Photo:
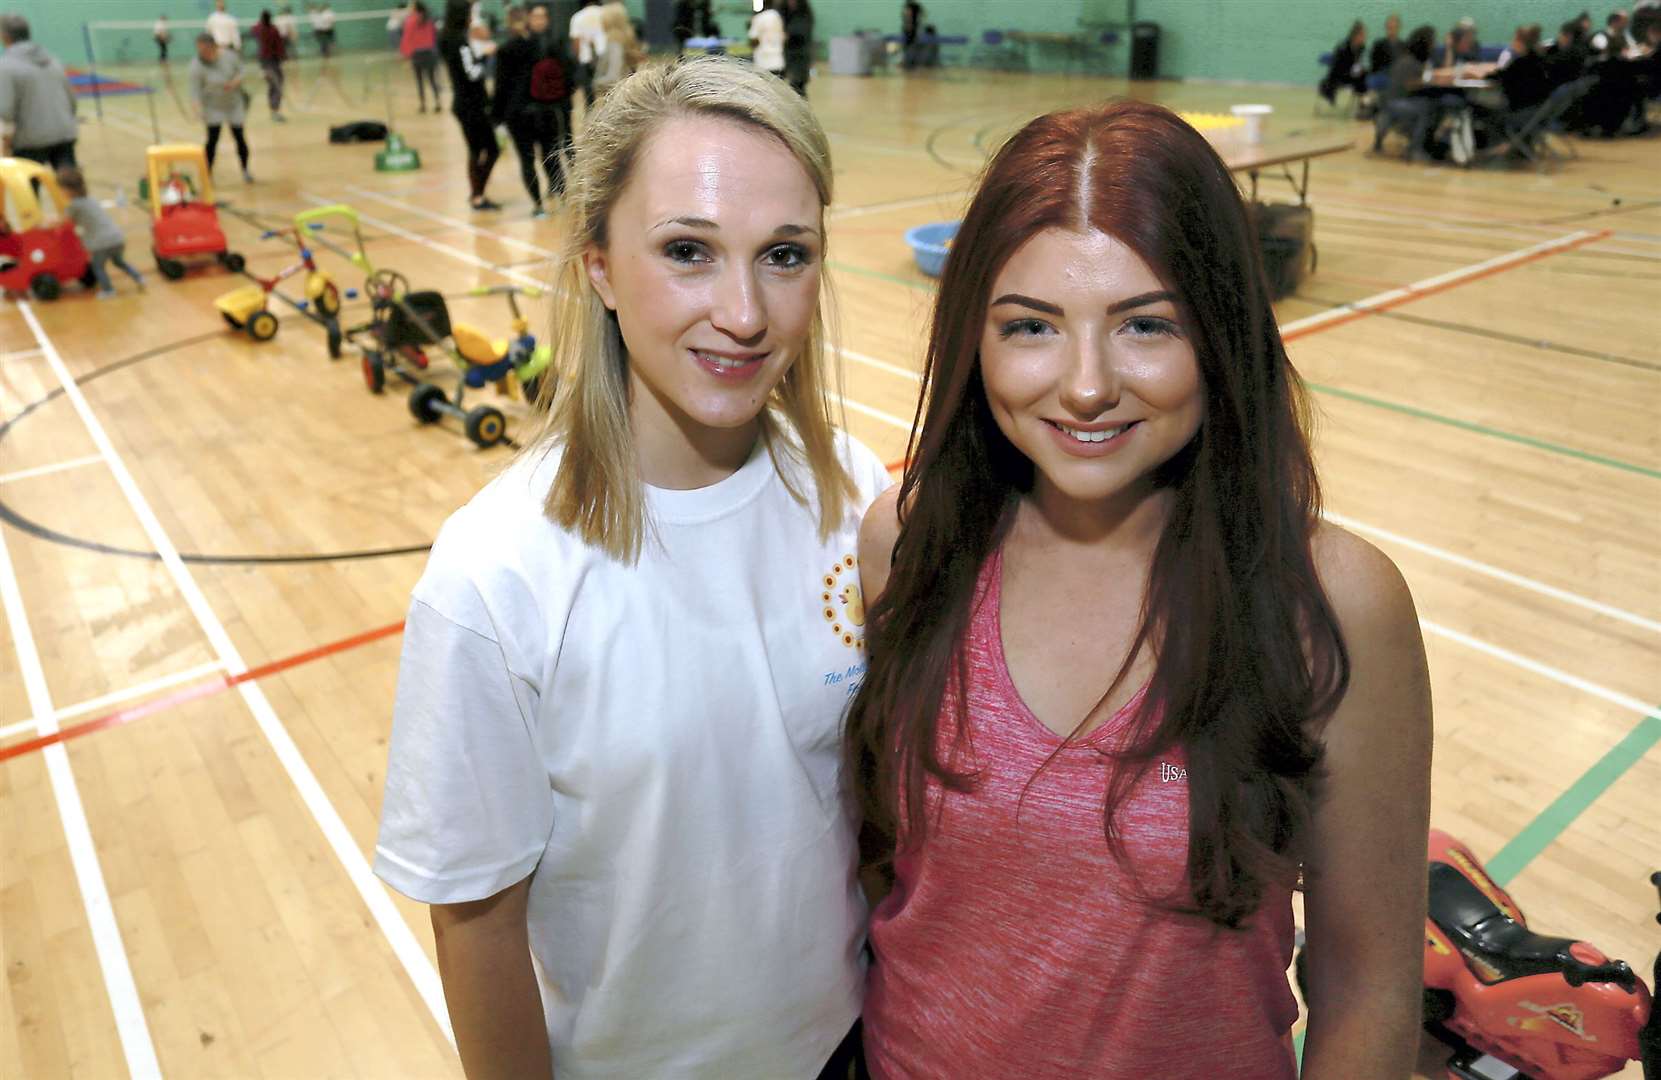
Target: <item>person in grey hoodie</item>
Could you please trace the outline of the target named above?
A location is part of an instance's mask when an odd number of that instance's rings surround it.
[[[0,14],[0,89],[0,156],[15,156],[31,159],[54,168],[76,164],[74,150],[78,132],[75,95],[62,65],[32,39],[28,21],[18,14]]]
[[[192,61],[189,73],[190,95],[198,117],[206,127],[205,155],[211,173],[222,128],[228,125],[231,129],[245,183],[254,183],[249,168],[249,150],[244,131],[248,98],[243,88],[243,77],[240,57],[229,48],[221,48],[209,33],[202,33],[196,38],[197,55]]]

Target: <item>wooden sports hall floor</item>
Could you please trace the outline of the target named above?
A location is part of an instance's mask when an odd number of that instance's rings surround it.
[[[369,874],[403,611],[423,556],[349,557],[420,545],[510,454],[475,450],[453,429],[417,429],[400,393],[369,397],[354,357],[330,364],[317,328],[293,318],[264,346],[225,331],[211,301],[236,282],[217,272],[170,284],[151,273],[149,293],[100,303],[73,287],[56,303],[0,303],[0,594],[0,753],[40,734],[204,685],[137,720],[0,761],[0,1076],[458,1076],[443,1026],[425,910],[388,893]],[[1319,270],[1279,312],[1320,412],[1319,454],[1331,516],[1382,546],[1406,572],[1425,622],[1438,716],[1433,819],[1491,861],[1539,930],[1583,937],[1646,971],[1658,943],[1648,873],[1661,865],[1661,664],[1661,355],[1654,329],[1661,278],[1661,139],[1580,143],[1580,158],[1552,171],[1431,168],[1351,152],[1313,165]],[[838,179],[830,248],[842,316],[848,428],[891,460],[902,454],[931,291],[900,240],[906,227],[954,216],[988,148],[1033,114],[1128,92],[1196,111],[1266,99],[1280,133],[1317,126],[1307,91],[948,71],[936,77],[817,80],[811,97],[833,139]],[[537,280],[560,226],[531,220],[510,150],[491,183],[505,213],[468,215],[458,133],[448,115],[416,116],[401,67],[395,85],[422,172],[376,175],[369,148],[326,147],[325,126],[377,113],[326,87],[284,127],[253,108],[254,186],[237,183],[229,146],[219,171],[235,207],[278,219],[320,202],[347,201],[364,213],[375,261],[442,290]],[[107,100],[108,122],[86,124],[79,147],[96,195],[137,178],[150,131],[142,97]],[[257,270],[283,266],[290,253],[233,217],[226,228]],[[1319,318],[1335,307],[1417,284],[1426,294],[1365,318]],[[165,94],[157,99],[165,139],[195,139],[193,127]],[[461,300],[456,312],[505,331],[501,301]],[[147,224],[131,207],[116,213],[146,268]],[[309,651],[388,626],[384,636],[308,660]],[[355,98],[367,83],[360,63],[341,82]],[[290,79],[303,99],[316,73],[306,65]],[[323,257],[351,285],[351,268]]]

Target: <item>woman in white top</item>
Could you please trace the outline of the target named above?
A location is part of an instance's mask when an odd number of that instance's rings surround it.
[[[470,1076],[773,1079],[845,1074],[860,1006],[865,906],[854,876],[854,839],[840,795],[838,738],[841,710],[863,675],[863,612],[855,552],[859,514],[889,482],[879,459],[833,426],[825,389],[832,375],[820,305],[831,172],[827,140],[806,106],[785,84],[721,57],[642,70],[598,103],[576,144],[553,345],[561,381],[544,428],[518,460],[446,522],[416,589],[406,625],[375,871],[398,890],[431,905],[439,965],[462,1062]]]
[[[783,18],[777,8],[777,0],[762,0],[764,6],[752,16],[748,34],[753,50],[753,62],[757,68],[782,77],[786,66],[785,49],[787,35]]]

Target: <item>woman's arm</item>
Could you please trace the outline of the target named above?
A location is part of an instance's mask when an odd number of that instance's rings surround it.
[[[431,911],[441,977],[459,1054],[468,1080],[488,1080],[552,1076],[552,1063],[539,990],[532,965],[528,939],[527,908],[529,877],[489,898],[475,902],[432,906]]]
[[[1427,900],[1426,866],[1432,726],[1430,691],[1422,640],[1411,596],[1396,566],[1374,547],[1336,528],[1323,527],[1315,541],[1316,563],[1349,652],[1352,673],[1347,693],[1322,733],[1327,780],[1315,810],[1307,861],[1304,910],[1307,936],[1309,1019],[1302,1070],[1306,1080],[1401,1080],[1411,1074],[1419,1040],[1424,924]]]

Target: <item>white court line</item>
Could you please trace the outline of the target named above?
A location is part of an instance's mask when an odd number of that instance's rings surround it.
[[[1573,233],[1503,254],[1481,262],[1462,267],[1395,289],[1390,290],[1282,325],[1280,331],[1282,335],[1305,330],[1330,322],[1349,319],[1357,312],[1370,311],[1399,299],[1414,296],[1424,291],[1492,269],[1530,258],[1536,254],[1575,244],[1599,234],[1592,231],[1581,230]]]
[[[548,287],[531,277],[508,268],[500,267],[469,252],[458,249],[405,229],[386,221],[360,212],[358,216],[363,221],[394,235],[431,249],[531,288],[542,289]],[[301,192],[301,197],[314,205],[333,205],[340,200],[327,200],[313,193]]]
[[[41,466],[0,475],[0,484],[22,480],[51,474],[101,462],[102,458],[96,454],[53,464]]]
[[[354,194],[369,198],[385,204],[397,207],[423,218],[455,228],[461,229],[531,253],[540,257],[552,259],[559,257],[557,252],[514,236],[477,226],[465,221],[433,212],[403,199],[379,193],[353,185],[347,185],[346,190]]]
[[[161,1072],[73,772],[62,743],[46,747],[42,753],[88,922],[129,1074],[135,1080],[159,1080]],[[0,529],[0,593],[20,667],[34,727],[40,735],[53,734],[59,727],[4,535]]]
[[[1661,634],[1661,622],[1493,566],[1336,513],[1324,512],[1323,517],[1342,527],[1368,534],[1471,571],[1500,580],[1524,589],[1610,617],[1651,632]]]
[[[455,1041],[437,972],[398,911],[384,885],[374,875],[361,851],[255,679],[239,683],[239,692],[319,828],[449,1043]],[[249,670],[242,658],[98,420],[26,300],[17,304],[70,401],[107,464],[149,539],[227,673],[235,675]]]
[[[41,351],[39,348],[30,348],[22,350],[0,353],[0,363],[28,358],[39,355]]]
[[[1646,702],[1635,697],[1605,687],[1538,661],[1428,620],[1420,619],[1420,626],[1428,632],[1448,639],[1487,655],[1642,715],[1661,715],[1661,705]]]
[[[856,413],[867,416],[908,432],[911,430],[911,422],[851,399],[841,394],[832,394],[836,399],[846,408]]]
[[[833,221],[913,207],[955,203],[962,204],[968,193],[968,188],[950,192],[873,204],[831,208],[828,215]]]

